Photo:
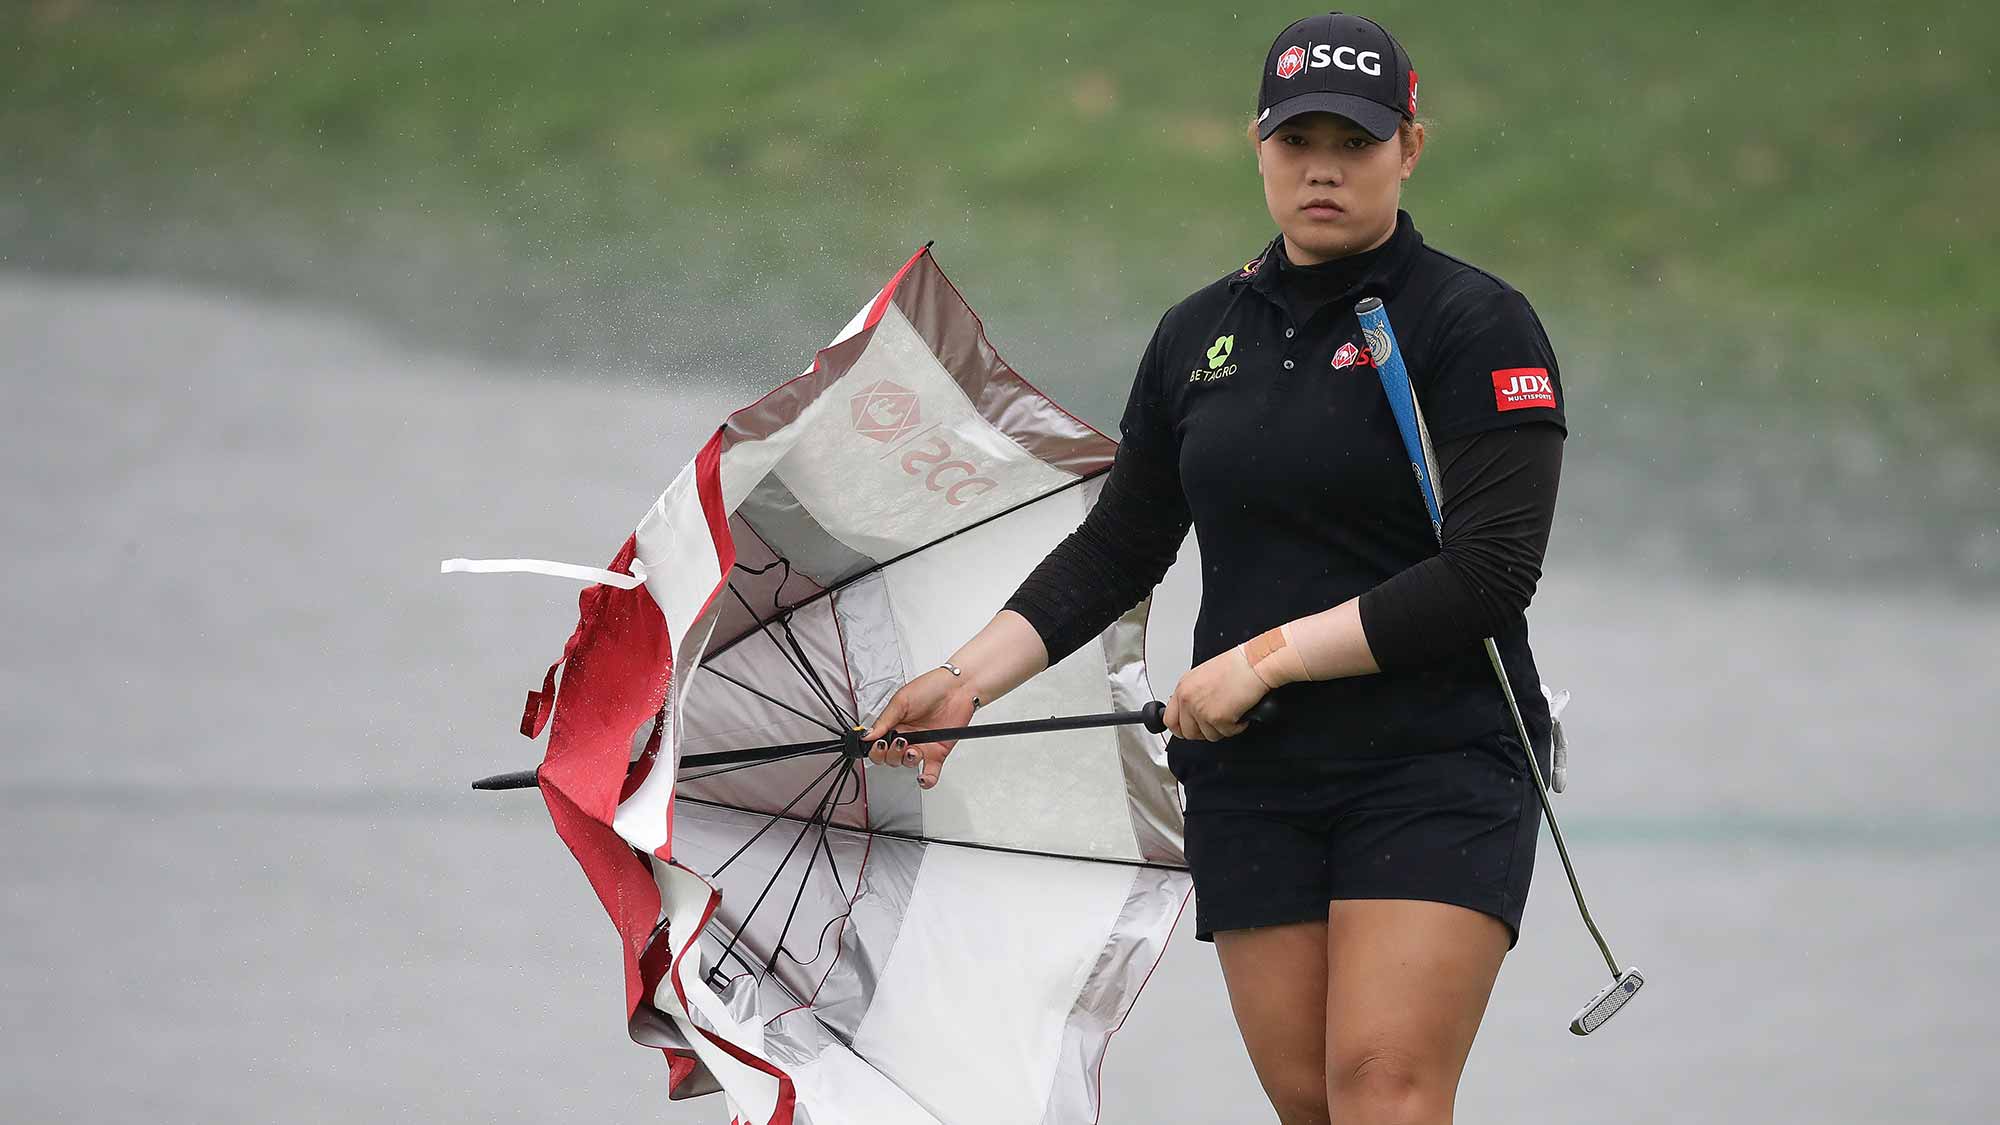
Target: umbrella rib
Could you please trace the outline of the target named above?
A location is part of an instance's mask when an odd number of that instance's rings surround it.
[[[827,834],[823,829],[817,847],[826,857],[830,872],[840,893],[851,900],[852,896],[848,894],[844,881],[839,875],[837,863],[830,847],[827,843]],[[832,816],[839,808],[860,798],[863,784],[862,776],[856,775],[856,794],[846,802],[837,802],[828,818],[829,824]]]
[[[791,906],[765,966],[766,976],[774,970],[780,953],[785,952],[784,944],[816,864],[817,853],[824,847],[826,836],[833,810],[838,807],[838,796],[844,789],[849,775],[845,771],[835,778],[834,785],[817,813],[819,836],[814,849],[809,853]],[[801,963],[796,956],[787,953],[795,963]]]
[[[810,1013],[816,1021],[837,1039],[845,1044],[847,1040],[843,1039],[781,976],[773,980],[797,1005]],[[722,955],[718,955],[717,961],[709,966],[704,978],[718,993],[727,987],[730,979],[724,972],[721,962]],[[727,956],[743,966],[754,977],[756,966],[740,952],[730,951]],[[716,931],[718,935],[728,932],[715,917],[711,919],[705,929]]]
[[[709,671],[728,682],[769,702],[836,735],[844,735],[845,732],[824,720],[792,706],[717,669],[712,662],[704,662],[697,666],[703,670]]]
[[[815,809],[813,818],[804,822],[798,834],[777,866],[773,877],[737,924],[737,932],[723,952],[727,954],[747,931],[752,918],[774,888],[779,874],[787,867],[798,846],[813,827],[826,803],[826,798],[822,797],[819,808]],[[844,757],[814,780],[814,785],[846,761]]]
[[[1029,498],[999,512],[912,548],[889,559],[869,565],[792,604],[778,607],[780,613],[791,613],[822,598],[829,597],[855,582],[916,554],[1033,504],[1085,483],[1108,472],[1109,464],[1101,468],[1082,475],[1047,492]],[[746,631],[705,654],[704,659],[714,659],[748,638],[750,631]]]
[[[801,960],[791,951],[785,948],[780,951],[786,959],[802,969],[809,968],[818,961],[824,949],[827,933],[834,926],[851,918],[852,913],[851,908],[830,918],[822,927],[817,937],[813,959]]]
[[[936,837],[929,837],[881,828],[856,828],[851,831],[879,837],[921,844],[960,847],[1034,857],[1170,871],[1187,871],[1187,865],[1121,858],[1070,854]],[[759,817],[769,815],[761,810],[703,798],[676,796],[676,801]]]
[[[796,1007],[764,1021],[766,1026],[791,1011],[804,1010],[833,1038],[844,1045],[851,1046],[851,1037],[828,1022],[811,1003],[781,977],[769,978],[794,1001]],[[719,962],[710,966],[705,978],[719,992],[729,984],[729,978],[724,974]],[[729,956],[754,976],[756,966],[739,952],[732,952]],[[727,932],[717,919],[712,918],[706,928],[722,933]]]
[[[767,831],[781,820],[817,785],[841,765],[845,758],[838,760],[811,781],[785,806],[777,814],[772,814],[763,826],[707,877],[712,880],[743,854]],[[747,763],[755,765],[764,763]]]
[[[815,678],[796,661],[792,654],[769,628],[770,622],[782,620],[782,614],[767,620],[758,620],[755,628],[771,641],[784,659],[815,692],[820,702],[827,707],[832,718],[843,722],[844,718],[826,695],[820,694]],[[727,587],[731,593],[753,619],[757,620],[757,612],[731,582]],[[721,655],[721,651],[708,655],[709,660]]]
[[[817,670],[808,658],[790,623],[790,613],[778,618],[780,626],[784,631],[789,642],[822,698],[841,719],[842,723],[851,723],[851,718],[840,707],[832,691],[820,677]]]

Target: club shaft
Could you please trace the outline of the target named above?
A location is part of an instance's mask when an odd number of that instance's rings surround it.
[[[1484,639],[1484,646],[1516,726],[1527,761],[1534,778],[1537,796],[1556,846],[1581,917],[1602,955],[1613,977],[1617,979],[1621,970],[1599,928],[1590,914],[1552,804],[1549,799],[1547,785],[1537,759],[1495,641],[1490,637]]]
[[[1419,491],[1442,549],[1442,483],[1427,428],[1381,299],[1370,297],[1354,306],[1372,353],[1377,350],[1375,367],[1419,484]],[[1548,788],[1495,640],[1489,637],[1483,642],[1535,781],[1537,797],[1554,840],[1580,914],[1615,980],[1620,976],[1620,968],[1589,911],[1548,794]]]

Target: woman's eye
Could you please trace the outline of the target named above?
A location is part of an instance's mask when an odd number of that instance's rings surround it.
[[[1368,147],[1371,143],[1368,139],[1360,137],[1350,137],[1346,143],[1346,147],[1352,150],[1359,150]]]

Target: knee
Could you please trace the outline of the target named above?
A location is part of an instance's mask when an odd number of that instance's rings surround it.
[[[1329,1125],[1330,1120],[1326,1093],[1317,1082],[1294,1089],[1280,1090],[1267,1089],[1266,1092],[1281,1125]]]
[[[1411,1051],[1383,1045],[1343,1052],[1328,1061],[1328,1094],[1335,1125],[1442,1125],[1450,1121],[1452,1097],[1444,1082]]]
[[[1323,1075],[1315,1063],[1307,1062],[1302,1066],[1292,1067],[1275,1074],[1260,1072],[1260,1079],[1282,1125],[1329,1125],[1328,1091]]]

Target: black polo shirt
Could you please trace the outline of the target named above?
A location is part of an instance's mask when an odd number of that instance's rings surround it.
[[[1240,269],[1187,297],[1164,315],[1144,355],[1122,422],[1122,453],[1176,466],[1205,566],[1192,655],[1197,664],[1279,624],[1338,605],[1438,552],[1436,540],[1352,307],[1365,296],[1383,299],[1434,442],[1532,422],[1563,424],[1561,386],[1553,349],[1525,297],[1492,274],[1425,245],[1407,213],[1399,213],[1395,232],[1350,289],[1297,324],[1278,290],[1281,238]],[[1454,748],[1513,729],[1482,647],[1473,642],[1459,655],[1374,675],[1288,685],[1275,693],[1283,717],[1219,744],[1172,742],[1169,760],[1188,787],[1191,809],[1235,778],[1254,789],[1303,781],[1300,771],[1325,756],[1389,756]],[[1532,738],[1544,745],[1549,722],[1522,617],[1496,636]]]

